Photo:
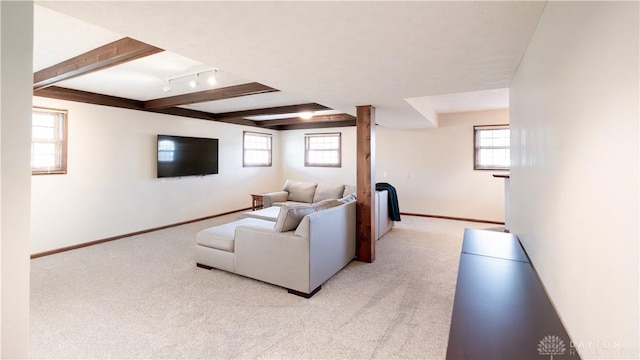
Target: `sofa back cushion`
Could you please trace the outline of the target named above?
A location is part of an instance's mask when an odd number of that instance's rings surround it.
[[[274,229],[275,231],[284,232],[296,229],[304,217],[307,215],[327,209],[335,206],[342,205],[340,201],[333,199],[329,199],[316,204],[285,206],[281,207]]]
[[[344,185],[334,185],[319,183],[316,188],[312,203],[316,203],[324,200],[333,199],[337,199],[342,197],[344,190]]]
[[[345,185],[343,194],[339,197],[346,197],[351,194],[356,192],[357,191],[356,186],[352,185]]]
[[[340,199],[328,199],[312,204],[316,208],[318,212],[326,209],[341,205],[344,203],[338,200]]]
[[[303,202],[308,203],[312,203],[317,184],[316,183],[287,180],[284,186],[283,190],[288,192],[288,200],[291,201]]]

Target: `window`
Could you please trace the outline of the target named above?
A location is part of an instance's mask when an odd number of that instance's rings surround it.
[[[510,131],[508,125],[489,125],[485,126],[474,126],[474,170],[508,170],[510,165]]]
[[[67,111],[41,108],[33,108],[32,117],[32,134],[31,157],[32,174],[36,175],[41,174],[66,174],[67,170]]]
[[[243,148],[243,166],[245,167],[272,166],[272,135],[268,134],[245,131],[244,133]]]
[[[326,133],[322,134],[305,134],[305,166],[310,167],[341,167],[341,133]]]

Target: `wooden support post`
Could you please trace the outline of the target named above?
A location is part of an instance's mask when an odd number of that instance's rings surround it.
[[[356,121],[357,131],[357,207],[356,217],[357,221],[356,226],[356,259],[360,261],[372,263],[375,259],[375,187],[373,174],[375,173],[375,108],[370,105],[365,106],[357,106],[357,117]]]

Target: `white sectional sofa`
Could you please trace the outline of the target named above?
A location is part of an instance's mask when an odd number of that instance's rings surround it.
[[[307,204],[329,199],[345,197],[356,194],[356,187],[351,185],[337,185],[309,182],[305,182],[290,180],[286,180],[283,190],[269,193],[263,194],[263,207]],[[389,209],[388,194],[386,190],[381,191],[376,191],[375,200],[375,213],[376,241],[394,227],[394,223],[389,216]]]
[[[245,276],[287,288],[290,293],[310,298],[320,289],[321,285],[354,259],[356,242],[356,202],[354,186],[320,184],[287,180],[283,190],[263,195],[265,209],[245,214],[249,217],[226,224],[202,230],[196,235],[196,263],[198,267],[209,269],[215,268]],[[394,223],[388,216],[387,190],[376,192],[376,240],[391,229]],[[272,210],[278,206],[278,213]]]
[[[203,230],[197,234],[196,245],[196,260],[197,266],[208,269],[215,268],[238,274],[287,288],[291,293],[309,298],[318,291],[323,283],[349,263],[355,256],[356,203],[351,199],[339,200],[328,200],[315,205],[283,207],[276,222],[253,218],[247,218]]]

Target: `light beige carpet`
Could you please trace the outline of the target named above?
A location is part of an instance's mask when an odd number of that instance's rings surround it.
[[[286,293],[285,289],[218,270],[207,271],[196,267],[194,261],[195,234],[202,229],[236,219],[238,214],[221,217],[32,260],[31,265],[31,281],[30,358],[158,358],[169,359],[285,358],[289,359],[316,358],[338,359],[393,358],[441,359],[445,357],[462,236],[465,227],[490,228],[487,224],[404,216],[394,229],[377,242],[376,260],[372,265],[354,261],[328,281],[314,297],[309,300]]]

